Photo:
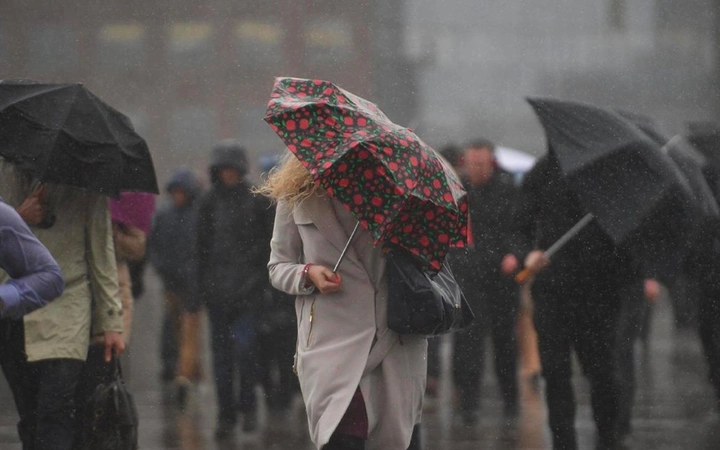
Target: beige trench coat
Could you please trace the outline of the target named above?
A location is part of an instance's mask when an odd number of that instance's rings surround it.
[[[296,366],[308,417],[311,438],[319,450],[326,444],[345,412],[357,387],[361,389],[366,404],[369,426],[368,449],[407,450],[414,425],[420,422],[427,367],[427,340],[418,336],[399,336],[386,328],[387,287],[371,279],[370,262],[361,260],[351,246],[339,270],[343,280],[341,292],[325,295],[316,292],[308,294],[302,287],[302,270],[306,261],[333,267],[348,238],[337,217],[330,198],[326,196],[312,196],[291,210],[282,202],[278,205],[268,267],[272,284],[277,288],[297,297],[295,306],[298,322],[298,336]]]

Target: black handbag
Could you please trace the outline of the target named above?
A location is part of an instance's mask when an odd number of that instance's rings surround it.
[[[474,319],[474,315],[453,275],[447,260],[443,264],[440,272],[434,273],[423,270],[418,260],[406,250],[393,246],[386,255],[386,262],[388,281],[387,320],[390,329],[400,334],[411,334],[433,336],[460,330],[468,326]]]
[[[83,412],[81,448],[85,450],[138,450],[138,416],[134,401],[124,382],[118,358],[114,355],[111,364],[112,375],[108,379],[98,385],[87,403]]]

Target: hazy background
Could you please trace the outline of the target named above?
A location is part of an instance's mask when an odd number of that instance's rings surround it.
[[[683,133],[687,121],[720,119],[720,2],[709,0],[295,0],[228,1],[170,0],[0,0],[0,78],[29,78],[57,82],[81,82],[130,117],[150,145],[161,181],[177,165],[191,166],[203,174],[211,144],[228,136],[242,140],[253,157],[282,152],[282,145],[262,120],[274,76],[323,77],[378,103],[392,120],[413,127],[430,145],[439,146],[483,136],[507,146],[535,153],[545,152],[542,131],[523,97],[537,95],[582,100],[650,115],[669,133]]]

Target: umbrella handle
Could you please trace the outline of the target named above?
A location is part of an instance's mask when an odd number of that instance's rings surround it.
[[[535,271],[529,268],[525,268],[515,276],[515,280],[517,284],[524,285],[534,274],[535,276]]]

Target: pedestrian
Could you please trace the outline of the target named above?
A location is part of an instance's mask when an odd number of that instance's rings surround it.
[[[464,152],[464,182],[470,205],[470,220],[473,244],[466,251],[455,250],[458,261],[454,267],[457,278],[476,316],[477,321],[467,329],[456,334],[453,361],[453,374],[460,401],[460,413],[465,424],[474,425],[480,400],[480,386],[484,369],[485,339],[490,334],[493,343],[495,371],[502,395],[505,416],[512,417],[518,413],[517,346],[516,324],[520,299],[518,286],[512,278],[519,266],[520,241],[514,223],[519,194],[511,176],[498,168],[494,152],[494,144],[486,140],[477,140],[467,146]]]
[[[689,254],[685,264],[685,272],[688,279],[696,283],[699,288],[698,303],[698,331],[708,369],[708,378],[713,388],[715,396],[714,401],[716,410],[720,414],[720,241],[719,220],[706,220],[692,239]]]
[[[154,196],[148,193],[128,192],[123,192],[118,199],[110,199],[110,206],[116,262],[118,270],[119,292],[123,309],[123,317],[124,327],[123,336],[127,346],[130,341],[131,330],[134,307],[133,281],[131,277],[130,263],[141,263],[145,259],[147,235],[150,231],[150,225],[155,206]]]
[[[197,290],[197,256],[196,248],[198,201],[201,194],[201,185],[191,169],[181,168],[172,173],[164,189],[171,199],[168,205],[158,211],[154,218],[148,241],[148,253],[150,261],[162,280],[165,293],[165,312],[163,321],[160,346],[162,366],[161,379],[166,382],[175,381],[179,402],[182,407],[186,400],[188,387],[201,379],[201,363],[199,357],[200,338],[201,304]]]
[[[207,309],[210,321],[214,371],[218,403],[218,424],[215,437],[222,439],[232,435],[237,419],[238,410],[243,416],[243,431],[250,432],[257,428],[257,402],[254,389],[256,384],[254,359],[256,355],[256,309],[262,308],[263,295],[269,281],[265,265],[269,257],[269,243],[272,231],[272,213],[269,200],[251,193],[252,186],[245,179],[249,166],[245,151],[236,140],[228,140],[219,142],[213,149],[210,170],[212,186],[199,205],[197,236],[198,280],[200,293]],[[239,387],[234,380],[239,371]]]
[[[298,321],[295,369],[299,379],[308,417],[310,436],[317,448],[325,450],[360,449],[407,450],[417,438],[416,424],[420,422],[426,378],[426,338],[408,334],[401,337],[387,328],[386,304],[388,291],[382,247],[376,246],[369,232],[360,227],[337,273],[331,271],[358,220],[338,201],[326,194],[295,156],[288,152],[279,169],[270,176],[262,190],[278,203],[268,266],[272,283],[277,288],[296,297],[295,308]]]
[[[117,271],[112,239],[112,230],[107,198],[89,191],[65,185],[48,184],[37,190],[32,190],[36,183],[31,176],[5,161],[0,160],[0,194],[12,206],[18,209],[37,237],[48,249],[58,262],[63,274],[66,288],[60,297],[45,307],[25,316],[22,321],[6,321],[4,333],[7,339],[3,356],[3,370],[13,393],[20,417],[18,428],[24,449],[43,450],[47,449],[62,450],[73,448],[75,429],[75,391],[88,351],[91,334],[102,336],[104,357],[108,362],[114,352],[118,356],[124,352],[122,309],[118,293]]]
[[[616,343],[618,332],[617,324],[621,303],[621,288],[636,281],[637,270],[627,252],[616,247],[594,220],[563,247],[553,258],[551,264],[542,253],[586,214],[578,199],[564,180],[557,160],[551,150],[525,177],[522,188],[523,202],[517,218],[519,228],[528,248],[534,248],[525,259],[525,266],[537,273],[532,283],[531,291],[535,306],[534,320],[539,342],[539,348],[553,449],[578,449],[576,430],[574,424],[576,407],[572,385],[571,351],[575,351],[590,385],[591,401],[597,432],[597,449],[613,449],[619,444],[618,421],[620,410],[620,388],[617,377]]]
[[[3,320],[17,320],[46,304],[60,295],[64,289],[64,281],[59,267],[47,249],[33,234],[17,212],[0,199],[0,268],[11,278],[0,286],[0,354],[2,351],[4,334],[2,330],[5,326]],[[5,359],[0,356],[0,364]]]
[[[268,285],[264,295],[264,307],[258,311],[257,356],[256,361],[257,379],[261,384],[265,392],[267,403],[270,410],[276,417],[280,418],[288,412],[294,394],[300,390],[297,378],[293,372],[293,356],[295,349],[296,324],[293,297],[271,286],[268,279]],[[274,155],[261,157],[259,161],[260,168],[266,177],[279,162],[281,157]],[[273,205],[271,212],[274,218],[275,209]]]

